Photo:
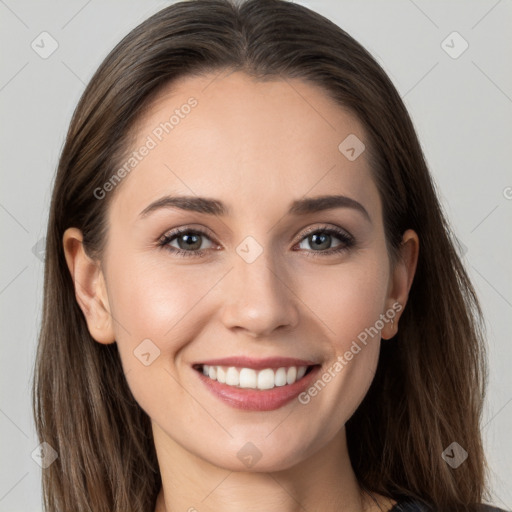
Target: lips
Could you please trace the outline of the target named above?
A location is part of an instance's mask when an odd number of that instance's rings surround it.
[[[201,380],[214,395],[229,405],[240,409],[260,411],[277,409],[292,400],[308,387],[314,376],[319,368],[319,364],[312,361],[290,358],[277,358],[255,359],[243,357],[233,357],[206,361],[192,365]]]

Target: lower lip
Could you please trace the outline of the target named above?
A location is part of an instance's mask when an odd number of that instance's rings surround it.
[[[209,378],[195,370],[198,376],[211,392],[218,398],[227,404],[235,408],[240,409],[254,411],[267,411],[279,409],[294,399],[308,387],[314,379],[321,366],[315,366],[301,379],[292,384],[273,388],[268,390],[262,390],[241,388],[230,386]]]

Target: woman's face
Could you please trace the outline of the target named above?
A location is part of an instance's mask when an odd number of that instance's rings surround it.
[[[108,236],[102,267],[106,287],[105,302],[112,315],[111,336],[117,342],[127,381],[138,403],[151,418],[157,442],[169,452],[184,450],[220,467],[231,469],[286,469],[317,452],[334,440],[367,393],[376,369],[381,338],[393,335],[408,280],[391,268],[384,236],[381,200],[373,180],[364,146],[367,137],[356,118],[343,110],[315,86],[293,79],[257,82],[240,72],[183,78],[155,101],[138,127],[134,151],[121,183],[103,188],[113,196],[108,212]],[[336,197],[317,203],[317,197]]]

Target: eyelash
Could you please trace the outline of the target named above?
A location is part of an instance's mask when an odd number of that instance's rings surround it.
[[[321,235],[321,234],[334,235],[342,242],[339,246],[322,251],[307,251],[308,256],[313,257],[323,257],[341,253],[348,250],[355,245],[355,239],[346,232],[340,229],[331,227],[322,227],[318,228],[312,228],[303,233],[301,238],[298,243],[300,244],[306,238],[314,234]],[[200,229],[193,229],[186,227],[181,227],[163,235],[158,241],[158,247],[162,248],[169,251],[173,254],[180,257],[202,257],[206,256],[209,249],[205,249],[193,251],[189,251],[172,247],[169,244],[181,235],[188,234],[204,236],[211,239],[208,233]]]

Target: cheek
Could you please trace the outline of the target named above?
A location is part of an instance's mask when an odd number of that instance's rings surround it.
[[[109,302],[114,322],[115,337],[125,372],[128,376],[131,370],[141,370],[141,362],[137,356],[149,352],[151,364],[147,367],[146,378],[157,374],[166,376],[168,382],[169,376],[165,370],[175,372],[181,357],[182,350],[197,338],[203,325],[212,320],[219,307],[219,295],[214,292],[216,286],[230,267],[213,264],[176,263],[176,256],[168,256],[163,250],[159,253],[147,253],[127,252],[109,260],[107,279],[109,294]]]
[[[185,327],[190,325],[190,316],[198,303],[214,286],[218,278],[214,272],[206,272],[198,266],[172,266],[166,262],[164,258],[151,258],[140,256],[118,261],[109,274],[109,298],[111,302],[111,310],[116,322],[115,328],[118,341],[136,343],[145,338],[153,338],[160,341],[162,351],[170,340],[178,340]]]
[[[369,253],[350,264],[327,268],[315,273],[315,279],[303,279],[302,297],[309,297],[306,303],[313,310],[328,341],[328,347],[323,351],[330,355],[314,384],[302,398],[301,403],[308,409],[315,410],[314,414],[322,418],[326,429],[333,435],[338,427],[345,423],[362,401],[372,381],[378,362],[382,324],[381,315],[385,313],[389,274],[386,260],[375,254]]]
[[[109,298],[119,353],[128,384],[137,402],[150,416],[154,416],[163,404],[170,407],[188,399],[187,395],[175,379],[177,363],[183,348],[197,336],[199,327],[198,318],[201,308],[201,299],[206,296],[219,279],[215,272],[206,273],[197,266],[172,266],[163,259],[133,256],[116,259],[115,265],[111,265],[108,277]]]
[[[384,313],[389,281],[389,274],[386,262],[376,254],[369,252],[339,265],[318,267],[312,275],[300,278],[300,297],[304,302],[315,314],[318,319],[325,328],[326,334],[336,352],[343,352],[349,348],[351,341],[357,338],[359,334],[374,326],[379,318],[380,314]]]

